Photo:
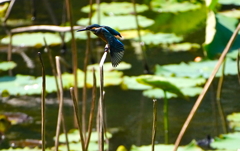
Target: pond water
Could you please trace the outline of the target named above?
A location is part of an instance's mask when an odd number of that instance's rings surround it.
[[[105,87],[106,92],[105,97],[107,128],[116,128],[120,129],[113,137],[110,141],[112,150],[119,145],[124,145],[128,146],[132,144],[142,145],[151,143],[152,121],[152,109],[153,104],[152,100],[143,96],[142,91],[128,90],[122,90],[120,86]],[[6,99],[1,99],[0,108],[0,112],[23,112],[33,117],[34,121],[29,124],[14,125],[9,130],[6,135],[9,140],[34,139],[40,139],[41,135],[40,130],[41,125],[40,108],[40,96],[24,96],[20,97],[12,96]],[[211,87],[203,101],[180,144],[187,144],[194,139],[198,140],[206,137],[207,135],[216,136],[222,133],[222,129],[215,101],[214,101],[218,79],[215,79]],[[176,98],[169,100],[169,142],[174,143],[177,136],[191,109],[194,104],[197,97],[193,97],[188,101]],[[198,56],[202,56],[201,50],[193,52],[166,52],[157,47],[152,47],[147,50],[148,61],[151,71],[155,64],[179,63],[182,61],[191,61]],[[240,97],[240,88],[238,82],[237,76],[227,76],[224,81],[222,93],[222,103],[226,115],[231,113],[240,111],[240,103],[238,102]],[[57,117],[57,113],[58,107],[56,98],[56,94],[47,94],[46,121],[46,130],[48,146],[53,146],[53,138],[55,134],[55,128]],[[42,75],[37,55],[37,51],[43,52],[43,59],[47,57],[42,48],[28,50],[27,53],[34,61],[36,68],[29,70],[20,56],[13,53],[13,60],[18,64],[17,68],[13,70],[13,74],[28,74],[38,76]],[[124,71],[124,75],[130,76],[143,74],[143,64],[139,57],[135,52],[133,47],[131,47],[128,41],[123,41],[126,46],[125,56],[122,60],[133,65],[131,69]],[[64,111],[67,128],[68,130],[73,128],[73,110],[69,92],[67,90],[63,93],[65,98]],[[158,113],[157,134],[156,139],[157,143],[164,143],[163,118],[163,99],[158,100]],[[202,43],[204,38],[204,28],[203,28],[187,36],[186,40],[193,42]],[[79,68],[83,68],[83,63],[85,47],[85,41],[77,41],[78,47],[78,54]],[[60,46],[53,47],[53,55],[62,55],[67,61],[71,62],[71,51],[70,44],[67,44],[67,51],[64,55],[59,52]],[[74,12],[78,12],[81,6],[75,5],[79,3],[73,0]],[[45,63],[47,70],[47,74],[51,74],[51,69],[47,59],[45,59]],[[87,106],[90,106],[91,94],[91,90],[88,90]],[[1,54],[1,60],[6,60],[7,54]],[[47,23],[43,20],[46,16],[40,16],[42,22]],[[78,91],[82,93],[82,88]],[[79,16],[75,13],[74,17]],[[83,6],[87,4],[82,3]],[[62,5],[56,2],[60,6]],[[81,93],[79,95],[81,99]]]

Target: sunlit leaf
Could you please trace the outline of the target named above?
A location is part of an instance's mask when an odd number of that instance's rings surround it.
[[[118,16],[108,16],[102,15],[101,18],[101,22],[105,24],[101,24],[104,25],[106,25],[118,30],[123,30],[136,29],[137,26],[135,21],[135,17],[134,15]],[[140,22],[139,23],[141,27],[147,27],[153,24],[154,22],[154,20],[150,19],[140,15],[138,15],[138,20],[140,20]],[[82,25],[88,26],[89,18],[83,18],[79,20],[78,19],[77,24]],[[98,18],[96,14],[94,14],[92,18],[92,23],[96,23],[98,22]],[[126,22],[126,24],[121,24],[121,22]]]
[[[3,17],[4,17],[6,11],[9,5],[9,3],[3,3],[5,4],[1,4],[0,7],[0,18]]]
[[[179,146],[177,151],[204,151],[201,148],[196,145],[196,142],[192,141],[192,142],[185,146]],[[155,146],[155,150],[162,151],[170,151],[174,149],[174,145],[172,144],[168,145],[162,144],[156,144]],[[144,146],[136,147],[138,146],[132,146],[131,151],[146,151],[151,150],[152,146],[151,145],[148,145]]]
[[[189,2],[186,1],[181,3],[174,1],[165,1],[159,2],[162,0],[155,0],[151,1],[151,3],[152,6],[154,11],[161,12],[170,12],[172,13],[183,12],[191,10],[199,9],[201,6],[201,4],[199,3],[196,4]]]
[[[62,41],[59,35],[60,34],[52,33],[44,33],[38,32],[36,33],[24,33],[14,34],[12,38],[12,45],[16,46],[29,47],[41,47],[45,45],[44,42],[43,38],[45,37],[46,40],[48,45],[58,45],[62,43]],[[1,39],[1,43],[4,44],[9,44],[10,40],[9,36],[8,36]]]
[[[149,85],[147,86],[152,86],[154,88],[158,88],[163,90],[164,91],[170,92],[177,95],[177,96],[185,98],[184,94],[181,91],[174,83],[170,82],[167,78],[159,76],[158,76],[144,75],[146,76],[141,76],[135,80],[138,80],[136,81],[142,84]]]
[[[135,80],[139,77],[138,76],[134,76],[128,77],[130,76],[124,76],[123,79],[122,86],[121,84],[122,89],[127,90],[142,90],[149,89],[152,87],[150,86],[146,86],[148,85],[141,84]]]
[[[169,51],[184,51],[195,50],[200,48],[200,45],[195,43],[189,43],[185,42],[187,43],[172,44],[168,47],[166,48],[169,49],[171,50]]]
[[[102,12],[109,15],[113,15],[128,14],[126,15],[134,13],[133,4],[128,2],[114,2],[108,3],[102,2],[104,3],[100,3],[100,8],[105,8],[100,10],[102,11]],[[136,8],[138,13],[146,11],[149,8],[145,5],[143,4],[139,5],[141,4],[136,4]],[[81,10],[82,12],[89,13],[90,9],[90,7],[89,5],[84,7]],[[97,4],[93,4],[92,7],[92,8],[95,12],[97,8]]]
[[[238,132],[234,132],[236,133],[223,134],[219,136],[220,137],[214,139],[214,142],[211,143],[211,146],[214,148],[227,150],[231,151],[235,151],[239,149],[239,147],[240,133]]]
[[[240,5],[240,0],[218,0],[218,3],[225,5]]]
[[[240,10],[238,9],[231,9],[233,10],[222,11],[224,12],[219,12],[219,14],[223,15],[228,17],[237,18],[239,19],[240,17]]]
[[[233,113],[227,116],[227,120],[229,121],[229,125],[232,130],[236,131],[240,131],[240,113]]]
[[[147,44],[152,44],[156,45],[163,44],[167,44],[179,42],[183,40],[183,38],[172,33],[159,33],[155,34],[151,33],[148,33],[142,36],[142,41]]]
[[[104,71],[120,70],[126,70],[131,68],[131,64],[124,62],[120,62],[120,64],[115,68],[116,67],[112,67],[112,63],[111,62],[108,62],[104,63],[104,69],[103,67]],[[90,65],[86,68],[89,70],[92,70],[94,68],[96,70],[100,70],[99,68],[99,64],[92,64],[94,65]]]
[[[179,64],[174,64],[166,65],[162,66],[158,65],[155,66],[155,74],[158,75],[170,76],[185,77],[189,77],[193,78],[200,77],[208,78],[217,64],[217,60],[206,60],[208,61],[195,62],[183,63],[183,62]],[[230,59],[226,59],[225,75],[236,75],[237,73],[237,66],[236,62]],[[222,68],[220,68],[216,76],[218,77],[221,76],[221,72]]]
[[[4,71],[9,70],[15,68],[16,67],[16,63],[11,61],[7,62],[0,62],[0,72],[1,70]]]

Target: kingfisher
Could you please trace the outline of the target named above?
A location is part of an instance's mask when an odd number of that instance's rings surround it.
[[[96,24],[92,24],[94,25],[90,25],[83,29],[78,30],[77,32],[82,31],[90,31],[93,33],[105,42],[107,43],[110,48],[110,53],[112,65],[114,67],[116,67],[120,62],[121,61],[124,54],[124,46],[122,42],[118,39],[115,37],[122,37],[120,33],[117,31],[108,26],[103,26]]]

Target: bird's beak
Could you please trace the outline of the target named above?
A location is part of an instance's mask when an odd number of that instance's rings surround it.
[[[88,30],[86,28],[82,28],[84,29],[77,30],[77,32],[84,31]]]

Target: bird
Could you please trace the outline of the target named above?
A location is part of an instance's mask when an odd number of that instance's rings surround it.
[[[123,57],[124,53],[124,46],[122,42],[118,39],[116,38],[117,36],[122,37],[120,33],[114,29],[108,26],[102,26],[97,24],[94,24],[90,25],[85,28],[78,30],[77,31],[77,32],[82,31],[90,31],[100,38],[101,39],[106,43],[107,43],[110,48],[110,54],[112,65],[113,67],[117,67],[117,66],[121,61]]]

